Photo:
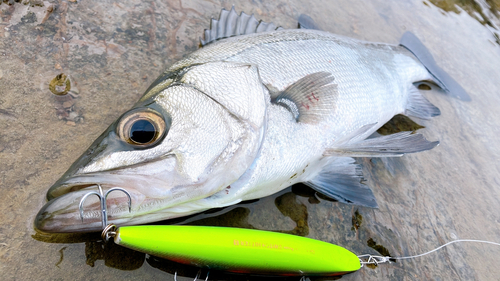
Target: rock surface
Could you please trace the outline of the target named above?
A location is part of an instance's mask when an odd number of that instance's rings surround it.
[[[442,115],[432,120],[418,122],[426,127],[423,132],[429,140],[440,140],[441,144],[433,150],[397,159],[358,159],[379,203],[380,209],[358,208],[318,198],[311,191],[299,186],[271,197],[238,207],[218,217],[195,222],[199,224],[237,226],[284,231],[338,244],[358,254],[373,253],[383,248],[395,257],[423,253],[453,239],[466,238],[500,242],[500,146],[497,141],[500,124],[500,48],[498,40],[498,11],[484,7],[482,14],[454,5],[444,10],[427,1],[368,0],[310,1],[287,0],[267,1],[160,0],[86,1],[3,1],[0,7],[0,274],[2,280],[173,280],[174,271],[192,281],[198,269],[179,265],[98,241],[98,235],[44,236],[35,232],[32,225],[36,213],[45,202],[45,192],[109,124],[135,103],[153,80],[170,64],[198,48],[199,38],[212,17],[217,17],[222,6],[228,9],[234,4],[237,10],[255,14],[257,18],[288,28],[295,28],[301,13],[311,16],[323,30],[368,41],[396,43],[405,31],[412,31],[424,42],[440,65],[468,91],[473,101],[465,103],[433,90],[425,93],[426,97],[441,109]],[[421,258],[367,268],[346,276],[341,280],[498,280],[500,270],[495,261],[500,252],[500,247],[474,244],[458,244]],[[49,82],[60,73],[69,74],[78,92],[75,97],[62,101],[49,91]],[[219,275],[211,272],[211,280],[263,280],[246,276]]]

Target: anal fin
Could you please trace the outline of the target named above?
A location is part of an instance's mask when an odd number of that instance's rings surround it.
[[[317,191],[331,198],[338,200],[339,202],[358,205],[375,208],[378,207],[376,200],[370,188],[361,182],[363,179],[362,173],[360,165],[354,163],[354,159],[347,157],[334,157],[330,161],[316,177],[304,183]]]
[[[408,153],[414,153],[432,149],[439,144],[439,141],[431,142],[427,141],[421,134],[414,134],[411,132],[402,132],[394,134],[368,139],[355,143],[342,145],[339,147],[327,149],[324,154],[324,156],[334,156],[365,157],[398,157]]]
[[[325,115],[330,114],[335,108],[338,95],[337,84],[331,83],[335,80],[331,73],[325,72],[317,72],[305,76],[289,86],[275,98],[271,101],[274,103],[282,106],[288,109],[292,114],[295,119],[299,122],[314,123],[321,119]]]

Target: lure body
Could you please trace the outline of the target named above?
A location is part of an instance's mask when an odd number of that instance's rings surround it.
[[[355,254],[339,246],[317,240],[287,234],[265,231],[236,228],[193,226],[179,226],[129,226],[119,228],[113,240],[116,244],[139,251],[178,262],[213,269],[241,273],[289,275],[329,276],[340,275],[356,271],[360,268],[360,261]]]

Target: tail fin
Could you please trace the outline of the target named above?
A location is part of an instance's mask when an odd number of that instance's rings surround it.
[[[437,65],[430,53],[420,40],[411,32],[405,32],[402,37],[400,41],[400,45],[404,47],[416,56],[418,60],[422,63],[435,79],[438,86],[442,88],[446,92],[452,96],[461,100],[466,101],[472,100],[465,90],[450,76],[442,69]]]

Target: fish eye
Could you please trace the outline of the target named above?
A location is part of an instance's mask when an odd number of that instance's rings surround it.
[[[162,116],[154,110],[148,109],[142,109],[138,110],[132,111],[124,115],[120,120],[117,127],[117,132],[120,138],[124,141],[135,146],[142,147],[148,147],[154,145],[164,135],[167,130],[165,122]]]

